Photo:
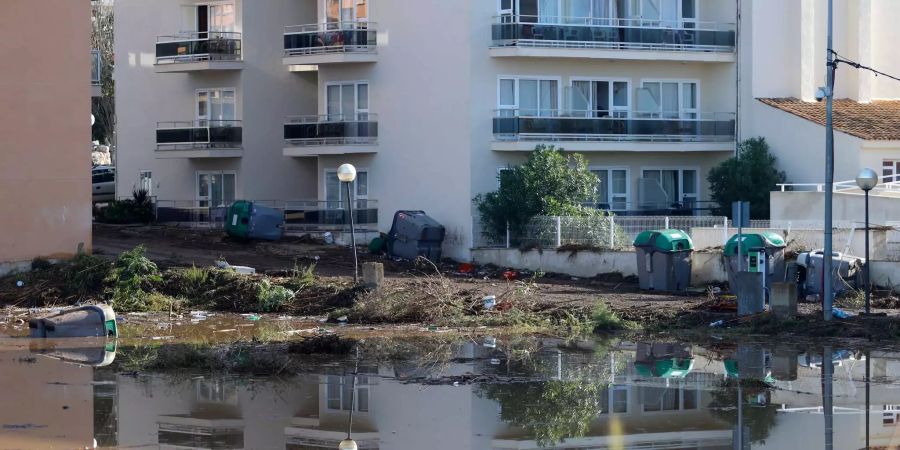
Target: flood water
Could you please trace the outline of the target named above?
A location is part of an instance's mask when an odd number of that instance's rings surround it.
[[[178,370],[165,373],[128,372],[121,360],[136,357],[129,349],[144,342],[77,340],[49,342],[17,337],[0,338],[0,449],[138,448],[143,449],[335,449],[346,435],[352,410],[352,436],[362,449],[750,449],[889,448],[900,443],[900,351],[864,351],[840,346],[724,343],[709,348],[677,342],[629,342],[618,340],[586,340],[574,342],[545,338],[493,338],[481,336],[438,345],[404,346],[404,353],[387,358],[360,350],[341,356],[302,356],[302,370],[274,376],[228,376],[194,370]],[[153,340],[160,350],[176,343]],[[208,324],[185,324],[184,330]]]

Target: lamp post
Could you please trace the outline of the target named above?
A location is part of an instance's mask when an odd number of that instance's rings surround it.
[[[870,245],[869,240],[870,229],[869,220],[869,192],[876,187],[879,181],[878,175],[871,169],[865,167],[856,178],[856,182],[859,188],[863,190],[865,195],[865,274],[864,278],[865,288],[865,314],[870,314],[870,305],[871,289],[870,276],[869,249]]]
[[[351,390],[351,402],[348,421],[348,431],[347,438],[343,440],[339,443],[338,450],[358,450],[358,445],[351,437],[352,432],[353,414],[355,407],[355,396],[359,362],[359,349],[357,346],[356,353],[356,358]]]
[[[347,201],[348,217],[354,260],[354,282],[359,283],[358,272],[358,261],[353,216],[353,201],[351,185],[356,180],[357,174],[356,168],[351,164],[342,164],[337,171],[337,175],[340,181],[346,185]]]

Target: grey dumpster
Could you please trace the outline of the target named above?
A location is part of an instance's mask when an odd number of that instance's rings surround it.
[[[91,305],[69,309],[41,318],[29,319],[30,336],[34,338],[61,338],[84,337],[117,337],[117,327],[115,313],[109,305]]]
[[[397,211],[394,217],[391,229],[388,235],[388,252],[392,256],[408,259],[415,259],[421,256],[435,263],[439,262],[441,258],[441,249],[445,234],[445,228],[422,211]]]
[[[734,235],[726,244],[724,254],[726,261],[726,269],[730,286],[733,293],[737,282],[736,278],[740,266],[744,272],[764,270],[765,287],[771,290],[773,282],[785,282],[785,265],[784,256],[786,245],[784,238],[775,232],[760,232],[741,234],[740,256],[738,252],[738,241],[739,235]]]
[[[822,295],[824,284],[823,276],[824,272],[824,250],[820,250],[799,254],[797,262],[804,270],[801,285],[801,295]],[[833,293],[840,294],[852,287],[856,287],[856,279],[861,272],[864,259],[833,251],[833,265],[834,273],[839,276],[832,277]]]
[[[252,202],[242,201],[235,201],[228,209],[225,219],[225,232],[231,236],[246,239],[277,240],[282,239],[284,228],[285,216],[282,211],[260,205]]]
[[[653,230],[643,232],[637,236],[634,242],[636,252],[640,286],[641,290],[654,290],[674,292],[683,291],[689,287],[691,281],[693,244],[687,233],[677,230]]]

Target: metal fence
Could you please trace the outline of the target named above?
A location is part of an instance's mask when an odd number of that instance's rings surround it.
[[[349,224],[346,202],[340,201],[297,200],[292,201],[274,200],[253,200],[254,203],[285,212],[285,230],[289,232],[304,232],[349,231]],[[158,223],[178,224],[198,228],[224,228],[227,206],[211,206],[195,200],[154,200],[155,216]],[[353,210],[354,228],[360,232],[376,232],[378,228],[378,200],[359,199],[353,201]]]
[[[473,244],[475,248],[543,248],[550,249],[571,246],[580,246],[614,250],[630,249],[636,236],[645,230],[675,229],[683,231],[695,238],[703,234],[704,248],[724,245],[737,231],[733,221],[721,216],[614,216],[592,217],[536,217],[519,231],[511,229],[492,230],[476,216],[473,225]],[[797,231],[820,231],[824,229],[822,221],[786,221],[752,220],[746,229],[755,231],[773,231],[787,237]],[[834,227],[837,232],[833,235],[836,241],[850,241],[853,230],[861,230],[864,224],[848,221],[836,221]]]

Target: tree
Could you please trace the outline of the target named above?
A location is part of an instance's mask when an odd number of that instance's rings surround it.
[[[770,208],[770,191],[774,190],[777,184],[785,183],[786,178],[784,172],[778,171],[776,167],[776,159],[769,151],[769,147],[764,138],[758,137],[743,141],[739,146],[738,156],[725,161],[712,169],[708,176],[711,192],[711,199],[720,205],[716,213],[725,216],[731,216],[731,203],[737,201],[750,201],[750,216],[754,219],[768,219]]]
[[[92,113],[96,119],[92,131],[92,139],[107,145],[113,144],[113,137],[115,126],[115,112],[114,108],[115,86],[113,78],[114,62],[114,13],[112,0],[92,0],[91,4],[92,12],[92,26],[91,41],[92,49],[99,50],[101,59],[100,64],[100,75],[101,97],[92,98]]]
[[[499,186],[497,191],[478,195],[473,200],[482,219],[486,235],[495,238],[505,236],[508,225],[512,233],[519,234],[530,220],[538,216],[586,216],[595,211],[581,205],[594,197],[598,179],[593,173],[588,170],[585,158],[579,154],[566,154],[564,150],[550,146],[538,145],[524,164],[507,168],[498,174]]]

